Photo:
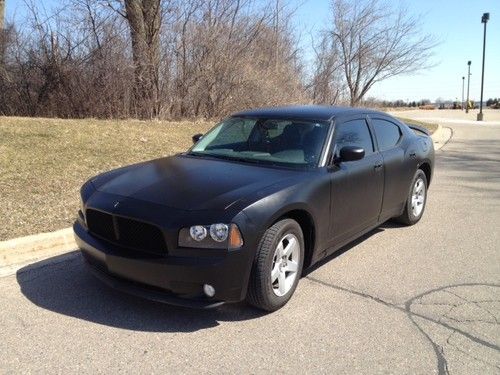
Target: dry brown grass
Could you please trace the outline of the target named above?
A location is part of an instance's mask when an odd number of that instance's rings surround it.
[[[436,110],[436,106],[431,104],[427,104],[429,105],[424,105],[417,107],[421,110]]]
[[[68,120],[33,118],[0,117],[0,240],[31,234],[55,230],[71,225],[77,212],[79,203],[79,189],[82,183],[92,176],[104,171],[128,164],[172,154],[186,150],[191,145],[191,135],[208,130],[214,124],[206,122],[146,122],[134,120],[118,121],[88,120]]]

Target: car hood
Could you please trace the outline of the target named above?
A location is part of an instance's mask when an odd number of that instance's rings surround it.
[[[272,185],[288,180],[293,181],[302,172],[297,170],[285,169],[220,160],[183,155],[178,155],[129,166],[111,171],[98,176],[92,180],[94,187],[99,191],[134,199],[141,200],[181,210],[226,210],[240,200],[247,198]]]

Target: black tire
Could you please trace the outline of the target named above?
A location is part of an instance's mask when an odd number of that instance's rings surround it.
[[[417,169],[409,190],[404,210],[401,216],[395,218],[396,221],[409,226],[417,223],[422,217],[424,213],[427,200],[427,191],[428,185],[427,178],[425,174],[421,169]],[[418,179],[422,180],[424,184],[424,197],[423,206],[419,214],[415,215],[412,209],[412,196],[415,185]]]
[[[284,306],[289,300],[293,294],[296,288],[302,272],[304,257],[304,237],[300,225],[295,221],[291,219],[284,219],[277,222],[269,228],[264,234],[261,240],[253,262],[247,296],[248,303],[260,309],[267,311],[274,311]],[[279,243],[287,234],[293,234],[298,240],[300,249],[299,254],[298,269],[294,281],[290,290],[281,297],[275,294],[271,280],[271,271],[273,268],[275,252]]]

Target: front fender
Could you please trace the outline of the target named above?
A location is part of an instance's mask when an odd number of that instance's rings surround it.
[[[331,177],[329,173],[325,171],[325,173],[316,175],[312,178],[305,181],[299,184],[276,191],[261,198],[246,207],[242,212],[252,225],[260,239],[266,230],[282,217],[293,211],[303,211],[309,216],[314,226],[314,230],[315,236],[314,240],[315,246],[315,251],[323,248],[327,241],[331,215],[330,211],[331,207]]]

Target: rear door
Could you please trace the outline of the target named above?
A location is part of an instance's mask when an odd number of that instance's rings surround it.
[[[403,133],[398,124],[385,117],[378,115],[368,117],[375,135],[375,140],[384,163],[384,190],[381,214],[381,220],[385,220],[389,218],[400,214],[407,197],[410,181],[412,177],[413,170],[407,167],[405,160],[405,153],[402,142],[403,140]]]
[[[377,223],[381,208],[384,182],[382,157],[376,150],[367,121],[366,116],[359,116],[335,122],[335,129],[332,147],[334,158],[338,156],[341,148],[345,146],[359,146],[365,150],[365,156],[362,160],[334,163],[331,167],[332,188],[331,217],[331,239],[334,244],[343,243],[365,229]]]

